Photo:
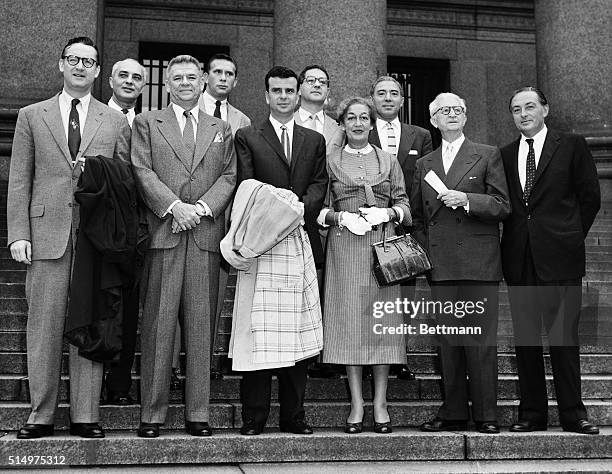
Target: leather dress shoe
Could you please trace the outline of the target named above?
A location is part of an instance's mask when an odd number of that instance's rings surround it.
[[[147,438],[155,438],[159,437],[159,424],[155,423],[145,423],[141,422],[137,432],[138,437]]]
[[[500,429],[498,424],[495,422],[484,422],[480,423],[477,423],[476,428],[478,432],[486,434],[496,434],[500,433]]]
[[[463,431],[467,429],[467,422],[458,420],[444,420],[436,417],[434,419],[424,423],[420,426],[420,430],[428,432],[451,431]]]
[[[172,368],[170,387],[171,390],[181,390],[182,388],[182,383],[180,377],[179,379],[180,373],[181,373],[179,368]]]
[[[54,424],[26,424],[19,430],[16,437],[19,439],[33,439],[51,436],[54,434]]]
[[[296,420],[291,422],[283,424],[279,426],[281,432],[289,432],[295,434],[301,434],[306,435],[313,434],[312,428],[303,420]]]
[[[580,433],[581,434],[589,434],[594,435],[599,434],[599,428],[595,425],[586,419],[580,419],[575,422],[571,424],[566,424],[562,426],[564,431]]]
[[[70,423],[70,434],[84,438],[104,438],[105,434],[101,426],[97,423]]]
[[[405,380],[415,380],[416,377],[414,373],[409,369],[407,365],[402,365],[398,366],[395,366],[392,370],[392,375],[395,375],[398,379]]]
[[[374,432],[381,434],[388,434],[392,433],[392,429],[391,422],[389,421],[387,422],[380,423],[378,422],[374,422]]]
[[[208,423],[209,422],[192,422],[186,421],[186,429],[187,433],[193,436],[212,436],[212,430]]]
[[[106,399],[106,404],[121,406],[133,405],[134,401],[129,394],[125,393],[115,392],[109,392]]]
[[[537,423],[533,421],[527,420],[519,420],[518,422],[512,425],[509,430],[511,432],[524,432],[543,431],[547,431],[547,425],[544,423]]]
[[[240,434],[248,436],[258,435],[263,432],[263,426],[257,423],[253,420],[247,420],[243,422],[243,426],[239,429]]]

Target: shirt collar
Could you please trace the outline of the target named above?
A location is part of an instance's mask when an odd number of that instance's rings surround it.
[[[274,118],[270,114],[269,119],[269,120],[272,125],[279,135],[281,128],[282,125],[286,125],[288,133],[292,133],[293,131],[294,122],[295,122],[293,118],[290,119],[287,123],[283,124]]]
[[[368,143],[366,146],[360,149],[355,149],[351,147],[347,144],[344,148],[345,151],[352,154],[366,154],[370,153],[373,149],[373,147]]]
[[[547,133],[547,128],[545,124],[544,124],[543,128],[531,138],[535,139],[534,140],[534,147],[536,143],[538,144],[543,143],[546,137]],[[523,142],[529,137],[527,137],[523,134],[521,134],[521,141]]]
[[[108,103],[108,106],[113,109],[118,111],[122,111],[123,108],[114,100],[114,97],[111,97]],[[135,108],[133,107],[130,107],[126,108],[128,111],[128,113],[132,111],[134,111]]]
[[[449,144],[452,144],[455,151],[455,152],[458,151],[461,146],[465,140],[465,135],[462,133],[460,137],[452,142],[449,142],[444,139],[442,139],[442,147],[443,151]]]
[[[171,103],[174,112],[176,116],[178,122],[181,123],[182,118],[184,118],[183,112],[186,110],[182,108],[182,107],[174,103]],[[196,122],[197,125],[198,122],[198,117],[199,107],[197,103],[193,108],[189,110],[194,118]]]
[[[72,100],[75,98],[71,96],[63,89],[60,95],[59,100],[63,102],[70,109],[72,106]],[[80,98],[80,103],[83,109],[83,111],[87,111],[91,98],[91,93],[88,94]]]
[[[376,119],[377,125],[379,129],[387,126],[387,123],[390,123],[393,127],[395,129],[399,128],[401,126],[401,122],[400,122],[398,117],[390,121],[387,121],[383,119],[379,118]]]
[[[298,113],[302,122],[304,122],[309,119],[310,116],[313,115],[317,117],[321,123],[324,123],[324,120],[325,116],[323,110],[321,110],[314,114],[308,111],[301,107],[300,107],[298,111]]]
[[[205,90],[202,95],[203,95],[203,99],[206,107],[208,108],[212,108],[213,111],[216,106],[216,103],[217,99],[216,99],[209,94],[207,90]],[[222,106],[225,106],[227,103],[227,99],[225,99],[220,101]]]

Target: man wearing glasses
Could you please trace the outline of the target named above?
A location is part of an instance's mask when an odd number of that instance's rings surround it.
[[[19,430],[17,437],[23,439],[52,436],[58,395],[64,326],[67,309],[73,255],[79,223],[79,207],[73,196],[86,156],[101,155],[129,161],[130,143],[130,127],[120,112],[114,111],[91,96],[91,88],[100,71],[98,50],[89,37],[76,37],[67,42],[59,61],[59,69],[63,76],[63,91],[53,98],[22,108],[17,119],[11,159],[7,208],[8,242],[13,259],[27,265],[26,292],[28,303],[27,342],[28,373],[32,410],[26,425]],[[102,363],[93,362],[80,356],[77,347],[70,345],[70,433],[87,438],[101,438],[105,435],[99,424],[99,401],[103,370]]]
[[[432,300],[437,307],[435,319],[428,324],[439,336],[441,373],[443,385],[443,402],[436,417],[422,424],[421,431],[464,430],[470,417],[469,394],[472,400],[471,416],[479,432],[487,434],[499,433],[496,410],[497,392],[497,359],[496,342],[498,307],[498,286],[502,277],[499,235],[499,223],[510,214],[510,207],[505,175],[499,150],[495,147],[472,142],[464,136],[463,130],[467,120],[465,100],[452,93],[441,93],[429,106],[431,122],[442,134],[442,146],[417,161],[411,196],[411,208],[416,237],[428,252],[433,268],[429,278]]]

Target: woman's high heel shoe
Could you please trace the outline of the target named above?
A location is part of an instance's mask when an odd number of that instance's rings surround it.
[[[391,422],[390,421],[382,423],[374,422],[374,430],[376,433],[383,434],[388,434],[392,433],[392,429]]]
[[[345,427],[344,432],[350,434],[357,434],[362,433],[363,429],[363,422],[350,423],[347,421],[345,425]]]

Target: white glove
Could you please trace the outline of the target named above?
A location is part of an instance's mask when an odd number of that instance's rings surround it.
[[[368,222],[372,225],[378,225],[385,222],[388,222],[390,219],[388,212],[386,208],[371,207],[369,208],[358,208]]]
[[[363,218],[357,214],[349,212],[342,212],[339,224],[348,228],[353,234],[358,235],[364,235],[372,229],[372,225]]]

